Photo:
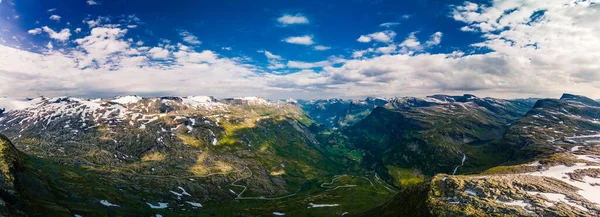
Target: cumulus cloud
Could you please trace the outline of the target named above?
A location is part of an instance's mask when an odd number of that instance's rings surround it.
[[[374,50],[376,51],[376,52],[384,54],[389,54],[395,52],[397,47],[395,44],[391,44],[389,45],[384,47],[380,47]]]
[[[48,18],[51,20],[59,21],[61,18],[61,16],[57,15],[52,15]]]
[[[367,43],[372,41],[370,40],[374,40],[379,42],[386,43],[392,42],[396,34],[394,31],[388,31],[390,30],[386,31],[377,32],[370,34],[366,35],[362,35],[356,40],[363,43]]]
[[[222,57],[217,52],[208,50],[197,52],[182,46],[174,46],[166,42],[156,47],[138,45],[134,42],[124,39],[127,29],[102,27],[96,32],[76,41],[78,46],[73,51],[58,49],[40,53],[35,53],[0,45],[0,79],[8,85],[0,86],[0,95],[24,96],[51,95],[111,96],[116,94],[129,93],[153,95],[174,95],[205,94],[225,97],[245,95],[260,95],[273,98],[288,97],[304,97],[311,98],[413,95],[422,96],[436,93],[459,94],[466,92],[487,96],[504,97],[555,97],[564,91],[600,98],[600,77],[598,73],[600,65],[597,60],[600,55],[600,7],[592,3],[580,1],[576,4],[571,1],[533,1],[507,0],[493,2],[483,5],[468,3],[452,7],[450,18],[460,22],[482,37],[480,42],[470,45],[475,48],[486,48],[487,53],[465,54],[471,52],[457,50],[445,53],[428,53],[428,48],[442,44],[443,33],[439,32],[417,32],[402,36],[399,43],[394,42],[395,34],[387,40],[369,34],[364,36],[369,40],[386,44],[375,43],[372,48],[352,51],[352,59],[333,58],[321,61],[311,62],[293,60],[287,61],[275,54],[271,54],[268,69],[289,68],[297,71],[286,73],[268,73],[262,68],[239,59]],[[153,50],[169,53],[167,61],[153,61]],[[92,57],[97,60],[86,61]],[[93,67],[98,62],[104,63]]]
[[[288,61],[287,66],[287,67],[292,68],[304,69],[317,68],[323,67],[331,65],[332,64],[328,61],[311,62],[297,61]]]
[[[331,49],[331,47],[320,45],[315,46],[313,47],[315,50],[322,51]]]
[[[443,34],[442,32],[437,32],[433,34],[432,34],[430,38],[426,43],[427,46],[431,46],[438,45],[441,43],[441,39]]]
[[[368,48],[370,49],[363,50],[353,51],[352,56],[354,58],[359,58],[363,56],[367,53],[375,51],[372,49],[374,48]]]
[[[128,40],[124,39],[128,29],[96,27],[87,36],[75,40],[78,45],[75,49],[59,50],[52,50],[42,53],[36,53],[0,45],[0,80],[14,85],[1,85],[0,90],[0,95],[21,96],[44,96],[69,95],[89,97],[106,97],[118,94],[163,95],[170,94],[179,95],[204,94],[224,97],[235,96],[243,96],[248,94],[265,95],[267,89],[264,81],[255,71],[244,64],[231,59],[221,58],[217,53],[207,50],[196,52],[189,49],[183,51],[182,46],[167,48],[173,50],[173,62],[153,62],[148,59],[160,52],[149,52],[152,48],[145,51]],[[51,49],[51,42],[47,45]],[[138,49],[143,51],[135,53]]]
[[[158,47],[152,47],[148,52],[149,55],[154,59],[167,59],[169,56],[169,51],[166,49]]]
[[[313,36],[306,35],[304,36],[295,36],[284,39],[285,42],[293,44],[306,45],[310,45],[314,44],[313,39],[312,41]]]
[[[42,31],[42,29],[40,28],[33,28],[35,29],[28,30],[28,34],[37,35],[41,33]]]
[[[50,28],[46,26],[42,27],[42,30],[48,34],[50,38],[61,41],[65,41],[68,40],[71,35],[70,30],[67,28],[63,29],[59,32],[57,32]]]
[[[125,54],[136,53],[130,47],[130,43],[121,38],[127,33],[127,29],[112,28],[106,27],[97,27],[91,30],[88,36],[74,40],[74,42],[78,44],[77,51],[73,55],[76,60],[78,68],[99,68],[114,69],[114,63],[119,62],[121,58],[115,55],[120,53]]]
[[[362,35],[356,40],[359,42],[366,43],[371,42],[372,38],[368,36]]]
[[[268,51],[264,50],[260,50],[257,52],[262,53],[264,53],[266,57],[270,60],[282,60],[282,57],[278,55],[276,55]]]
[[[462,51],[434,54],[419,52],[441,43],[443,33],[435,32],[422,42],[417,37],[417,32],[411,33],[398,45],[399,50],[394,51],[393,43],[383,47],[353,51],[352,57],[361,59],[347,61],[340,67],[325,66],[320,73],[306,72],[299,73],[292,79],[281,78],[276,81],[271,81],[271,85],[299,90],[318,92],[322,95],[364,96],[369,95],[425,95],[439,92],[453,94],[469,92],[500,97],[521,97],[525,96],[554,97],[558,96],[563,92],[572,92],[599,98],[600,77],[598,72],[600,63],[593,60],[600,55],[600,45],[594,42],[600,41],[600,25],[595,21],[600,20],[600,8],[589,2],[555,1],[526,2],[515,0],[509,0],[485,5],[480,5],[468,2],[463,5],[455,6],[451,17],[460,22],[464,22],[468,30],[483,34],[483,42],[473,44],[474,47],[485,47],[492,51],[487,53],[466,55]],[[367,34],[361,41],[368,42],[373,39]],[[364,56],[369,53],[387,54],[368,57]],[[305,68],[313,66],[309,64],[296,64]]]
[[[285,64],[282,63],[283,58],[281,56],[277,55],[265,50],[260,50],[257,52],[262,53],[264,53],[268,60],[269,66],[268,64],[267,68],[272,70],[285,68]]]
[[[87,4],[90,5],[98,5],[98,2],[97,2],[93,0],[87,0]]]
[[[307,24],[309,23],[308,19],[304,16],[300,14],[298,14],[294,15],[286,14],[276,20],[283,25],[302,24]]]
[[[105,24],[110,22],[112,20],[108,17],[98,16],[97,19],[89,19],[87,18],[82,21],[84,23],[88,24],[88,27],[91,28],[98,26],[101,26]],[[111,26],[115,27],[119,24],[111,24]]]
[[[182,40],[190,44],[194,45],[198,45],[202,43],[198,38],[189,32],[185,30],[182,30],[178,31],[179,34],[182,38]]]

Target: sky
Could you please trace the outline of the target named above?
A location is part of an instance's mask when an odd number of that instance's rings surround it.
[[[470,94],[503,98],[542,97],[558,97],[565,92],[600,98],[600,6],[596,0],[505,0],[481,1],[417,0],[413,1],[375,0],[233,1],[173,0],[169,1],[125,0],[0,0],[0,97],[71,96],[92,98],[122,95],[161,96],[209,95],[221,98],[227,97],[258,96],[271,99],[294,98],[298,99],[421,96],[436,94]]]

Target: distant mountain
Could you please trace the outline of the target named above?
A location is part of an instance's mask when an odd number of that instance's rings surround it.
[[[369,97],[364,100],[346,100],[338,99],[316,100],[307,101],[299,100],[298,103],[303,110],[313,119],[318,123],[330,128],[341,128],[353,125],[361,120],[369,114],[375,108],[379,106],[383,106],[389,102],[386,99]]]
[[[493,155],[488,154],[496,148],[493,143],[502,136],[511,124],[523,116],[533,105],[533,101],[519,100],[504,100],[489,98],[480,98],[470,95],[455,97],[439,95],[425,98],[408,97],[391,99],[385,107],[377,107],[371,114],[355,125],[347,128],[331,136],[328,149],[342,157],[357,160],[366,168],[375,170],[386,179],[395,183],[399,186],[406,183],[403,179],[429,176],[439,173],[447,173],[482,170],[498,164],[508,159],[508,153],[504,151],[498,152]],[[469,159],[465,165],[460,162],[465,158]],[[460,170],[456,170],[458,165],[462,165]]]
[[[600,106],[600,103],[590,98],[584,96],[569,94],[566,93],[561,96],[560,100],[573,102],[577,102],[581,103],[585,105],[592,106]]]
[[[537,102],[532,110],[512,125],[501,138],[493,144],[503,149],[510,150],[512,157],[506,162],[478,174],[457,176],[440,174],[419,184],[405,188],[392,200],[363,214],[367,216],[402,216],[406,214],[410,216],[597,216],[600,211],[598,180],[600,172],[600,148],[595,145],[600,144],[600,108],[586,97],[566,94],[560,99],[544,99]]]

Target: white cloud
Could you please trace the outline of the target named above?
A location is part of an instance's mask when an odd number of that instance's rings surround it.
[[[317,50],[322,51],[331,49],[331,47],[320,45],[314,46],[314,49]]]
[[[42,29],[40,28],[36,28],[34,29],[28,30],[28,34],[37,35],[41,33],[42,31]]]
[[[232,48],[230,47],[223,47],[220,49],[225,50],[232,50]]]
[[[263,53],[264,53],[268,60],[269,66],[268,64],[267,68],[272,70],[281,69],[286,67],[285,64],[282,63],[283,58],[281,56],[277,55],[265,50],[260,50],[256,52]]]
[[[368,52],[384,52],[389,47],[379,47],[376,51],[362,50],[352,52],[354,57],[360,60],[347,60],[342,67],[324,67],[322,72],[317,74],[303,73],[291,79],[272,81],[273,85],[307,91],[313,90],[321,95],[343,95],[347,96],[384,95],[424,95],[440,92],[451,94],[457,94],[468,92],[484,95],[509,98],[529,96],[546,97],[557,97],[563,92],[573,92],[599,98],[600,78],[600,63],[596,60],[600,53],[600,25],[600,8],[588,2],[554,1],[544,1],[526,2],[515,0],[493,2],[490,6],[481,6],[471,3],[456,7],[453,17],[463,22],[475,31],[482,33],[484,41],[472,45],[492,49],[490,53],[465,55],[461,50],[450,53],[432,54],[415,52],[440,43],[443,33],[433,33],[425,43],[420,42],[413,32],[398,46],[406,52],[361,59]]]
[[[61,18],[61,16],[57,15],[52,15],[48,18],[51,20],[59,21]]]
[[[400,24],[401,23],[395,22],[388,22],[380,24],[381,27],[385,27],[388,28],[396,26]]]
[[[96,1],[92,0],[87,0],[87,4],[90,5],[98,5],[98,3]]]
[[[88,97],[103,97],[126,94],[155,95],[190,95],[199,93],[221,97],[253,95],[260,95],[267,96],[274,89],[268,87],[261,75],[257,74],[254,69],[234,60],[220,57],[217,53],[207,50],[201,52],[176,50],[172,53],[176,62],[154,62],[149,59],[150,54],[145,52],[136,54],[132,51],[131,42],[122,39],[126,33],[126,29],[98,27],[93,29],[90,35],[76,40],[79,46],[73,50],[54,50],[42,53],[35,53],[0,45],[0,81],[13,84],[0,86],[0,95],[17,96],[29,96],[33,97],[41,95],[50,96],[66,95]],[[95,67],[82,65],[91,56],[101,59],[92,62],[103,62]]]
[[[167,59],[169,55],[169,51],[165,49],[158,47],[152,47],[148,52],[151,57],[155,59]]]
[[[432,34],[430,38],[426,43],[427,46],[431,46],[438,45],[441,43],[441,39],[443,34],[442,32],[437,32],[433,34]]]
[[[600,98],[600,64],[597,60],[600,55],[600,7],[587,2],[555,1],[533,1],[507,0],[492,2],[486,5],[466,4],[454,7],[452,17],[482,36],[481,42],[471,45],[476,48],[482,47],[491,51],[483,54],[464,54],[470,51],[455,50],[450,53],[438,53],[432,54],[424,52],[428,47],[440,44],[443,34],[430,32],[419,38],[422,33],[406,35],[393,51],[394,41],[364,50],[354,51],[352,60],[332,59],[315,62],[272,60],[267,67],[272,70],[284,68],[299,69],[296,73],[269,74],[264,72],[262,67],[232,59],[221,57],[214,51],[197,52],[180,46],[174,47],[166,42],[158,47],[170,53],[168,61],[152,61],[153,47],[134,47],[133,41],[123,40],[126,29],[101,29],[79,41],[77,49],[71,51],[51,50],[40,54],[0,45],[0,79],[8,85],[0,86],[0,95],[14,96],[21,95],[28,96],[49,95],[110,96],[125,93],[152,95],[175,95],[204,94],[225,97],[244,95],[259,95],[275,98],[289,97],[308,98],[382,96],[412,95],[421,96],[435,93],[460,94],[467,92],[478,95],[510,98],[517,97],[558,97],[563,91]],[[102,62],[96,67],[85,67],[86,60],[93,57],[99,60],[86,63]],[[320,69],[318,73],[310,69]]]
[[[48,9],[47,12],[52,12],[58,10],[55,8],[50,8],[52,9]]]
[[[82,22],[88,24],[89,28],[94,28],[92,27],[100,26],[104,23],[107,23],[111,21],[110,18],[101,16],[98,16],[97,19],[93,20],[87,19],[87,18]],[[115,24],[112,24],[113,28]]]
[[[384,43],[391,43],[396,35],[397,34],[393,31],[388,31],[390,30],[386,31],[377,32],[370,34],[366,35],[362,35],[356,40],[363,43],[367,43],[373,40]]]
[[[313,62],[295,61],[288,61],[287,66],[287,67],[292,68],[304,69],[317,68],[323,67],[331,65],[332,64],[328,61]]]
[[[79,33],[83,30],[81,28],[77,28],[73,31],[76,33]]]
[[[356,40],[359,42],[366,43],[371,42],[372,38],[368,36],[362,35]]]
[[[58,33],[52,29],[46,26],[42,27],[42,30],[48,34],[50,38],[61,41],[65,41],[68,40],[71,35],[70,30],[67,28],[63,29],[59,32]]]
[[[51,42],[48,42],[46,46],[47,48],[51,50],[52,48],[53,50],[53,46]]]
[[[155,59],[165,59],[169,58],[169,50],[158,47],[154,47],[147,52],[151,55],[149,56]]]
[[[370,48],[366,50],[361,50],[353,51],[352,56],[354,58],[358,58],[362,57],[367,53],[375,51],[371,48]]]
[[[397,34],[393,31],[382,31],[384,32],[379,32],[373,33],[369,35],[373,40],[385,43],[387,43],[391,42],[396,35]]]
[[[421,44],[419,40],[417,38],[415,34],[417,33],[415,32],[411,33],[409,35],[399,46],[404,47],[406,47],[414,49],[419,49],[421,48]]]
[[[127,28],[133,29],[131,28],[137,28],[137,25],[127,25]]]
[[[276,20],[283,25],[302,24],[307,24],[309,23],[308,19],[304,16],[300,14],[292,15],[287,14],[280,17]]]
[[[376,51],[376,52],[384,54],[389,54],[395,52],[397,47],[395,44],[391,44],[389,45],[384,47],[380,47],[374,50]]]
[[[312,38],[314,37],[307,35],[303,36],[301,36],[289,37],[283,40],[285,41],[285,42],[293,44],[307,45],[311,45],[315,43],[313,42]]]
[[[276,60],[282,60],[283,58],[281,56],[273,54],[271,52],[264,50],[260,50],[257,52],[262,53],[264,53],[267,58],[271,60],[271,59]]]
[[[198,38],[189,32],[185,30],[182,30],[178,31],[180,36],[182,37],[182,40],[190,44],[194,45],[198,45],[202,43]]]
[[[77,50],[79,51],[75,56],[77,60],[79,68],[91,67],[94,68],[112,68],[111,62],[118,62],[120,58],[114,55],[121,53],[123,54],[132,53],[132,49],[130,47],[130,43],[121,38],[127,33],[127,29],[101,27],[97,27],[91,30],[88,36],[74,40],[78,45]]]

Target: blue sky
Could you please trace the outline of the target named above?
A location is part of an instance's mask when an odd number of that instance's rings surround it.
[[[571,70],[576,61],[561,61],[561,66],[552,66],[552,57],[542,56],[543,51],[573,52],[578,50],[565,50],[568,44],[553,43],[556,38],[576,44],[577,38],[558,38],[531,32],[536,28],[564,37],[579,30],[559,28],[551,22],[565,22],[576,25],[581,32],[596,33],[597,27],[586,22],[576,23],[581,17],[562,18],[573,15],[570,10],[582,10],[590,21],[597,17],[595,1],[567,1],[553,0],[542,3],[514,0],[500,1],[193,1],[175,0],[171,1],[45,0],[1,0],[0,5],[0,44],[4,50],[19,55],[0,57],[0,78],[21,82],[23,78],[34,79],[19,87],[0,89],[0,95],[75,95],[104,97],[119,94],[160,95],[201,95],[236,96],[244,94],[265,96],[269,98],[294,97],[303,98],[426,95],[436,93],[472,93],[502,97],[527,96],[553,96],[559,92],[594,93],[597,89],[595,64]],[[579,44],[570,48],[583,49],[595,56],[590,46]],[[36,66],[19,67],[24,59]],[[539,79],[532,78],[545,73],[549,76]],[[157,79],[139,77],[153,74]]]
[[[129,30],[126,36],[143,41],[147,44],[158,44],[164,39],[185,43],[179,36],[178,31],[185,30],[197,37],[202,43],[197,49],[221,50],[225,47],[230,47],[231,51],[223,51],[222,55],[231,57],[248,56],[262,65],[266,65],[266,57],[256,51],[267,50],[288,59],[308,61],[320,61],[331,56],[351,56],[354,49],[367,49],[372,43],[357,43],[357,36],[388,30],[395,31],[399,40],[416,31],[416,37],[426,37],[438,31],[446,33],[442,45],[430,48],[427,52],[451,52],[455,50],[471,50],[468,45],[480,39],[480,35],[458,30],[464,25],[448,16],[451,12],[449,5],[453,1],[407,1],[327,1],[209,1],[203,2],[191,0],[163,1],[95,1],[99,5],[90,5],[84,0],[50,1],[27,0],[16,2],[12,9],[19,14],[19,18],[8,21],[25,30],[47,26],[53,29],[72,28],[82,28],[82,32],[73,36],[84,35],[90,26],[82,21],[86,19],[97,19],[98,15],[115,21],[134,14],[142,23],[135,22],[138,27]],[[282,41],[287,37],[311,35],[314,42],[311,46],[291,44]],[[277,19],[286,15],[306,17],[308,24],[283,24]],[[26,36],[26,41],[43,46],[48,40],[47,36]],[[331,48],[327,50],[320,51],[313,49],[317,44]],[[61,17],[59,21],[48,19],[53,14]],[[381,27],[382,23],[391,23],[390,27]],[[463,1],[454,1],[456,5]]]

